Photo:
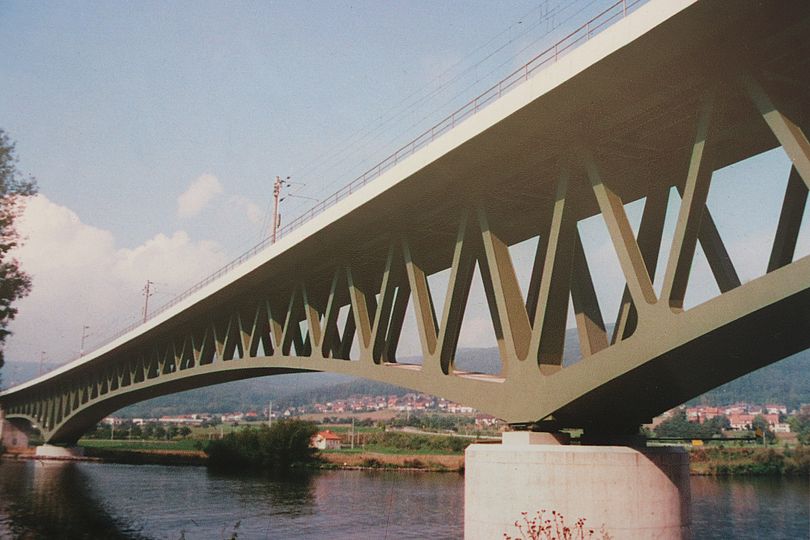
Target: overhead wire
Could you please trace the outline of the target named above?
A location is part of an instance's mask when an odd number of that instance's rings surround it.
[[[429,111],[424,116],[396,135],[377,145],[373,151],[358,147],[340,160],[335,166],[344,161],[350,156],[363,152],[367,157],[340,172],[333,174],[333,180],[318,187],[322,190],[341,181],[346,182],[346,177],[351,176],[348,171],[356,171],[371,160],[381,152],[391,148],[396,141],[403,139],[416,128],[463,96],[467,96],[471,89],[477,85],[489,82],[489,77],[498,72],[506,65],[514,61],[522,54],[542,40],[547,38],[556,30],[560,28],[600,0],[591,0],[569,16],[557,23],[543,34],[497,65],[455,94],[450,99]],[[520,37],[524,36],[543,23],[549,21],[552,17],[563,13],[578,2],[570,2],[557,5],[554,9],[547,12],[537,21],[532,25],[527,25],[526,29],[517,36],[513,37],[485,57],[455,76],[454,78],[432,91],[422,99],[429,97],[435,97],[451,82],[457,81],[465,74],[479,66]],[[522,19],[486,42],[488,43],[498,37],[522,21]],[[304,205],[300,203],[287,208],[292,212]],[[401,111],[396,117],[415,109],[415,104],[407,110]],[[548,6],[547,1],[537,7]]]
[[[400,116],[452,83],[470,69],[474,68],[483,61],[503,48],[506,44],[498,48],[472,66],[457,74],[452,78],[431,89],[431,84],[442,79],[477,53],[517,25],[536,11],[548,5],[551,0],[545,0],[517,19],[518,20],[474,49],[468,54],[433,78],[428,84],[414,91],[391,107],[375,119],[370,120],[350,136],[341,140],[339,146],[329,152],[324,158],[313,163],[306,169],[298,173],[300,176],[308,175],[324,166],[324,162],[336,155],[342,155],[345,148],[353,146],[357,136],[367,137],[372,135]],[[430,91],[410,105],[405,106],[408,101],[424,92],[426,89]],[[378,123],[379,119],[383,119],[386,115],[401,108],[402,106],[406,107],[395,114],[389,116]]]
[[[563,12],[576,2],[559,3],[551,9],[547,9],[551,0],[545,0],[520,16],[516,21],[481,44],[468,54],[433,78],[432,82],[441,80],[491,44],[523,23],[541,9],[541,17],[533,24],[525,25],[520,33],[514,35],[484,56],[435,87],[426,86],[412,92],[377,118],[371,120],[346,138],[341,138],[340,143],[327,152],[325,156],[314,161],[302,171],[295,172],[296,177],[305,179],[313,176],[316,172],[325,168],[333,169],[360,152],[369,156],[347,169],[355,168],[373,159],[373,153],[367,152],[367,147],[358,144],[382,131],[388,124],[409,113],[424,103],[428,102],[439,96],[444,89],[452,85],[496,55],[518,39],[522,37],[559,12]],[[268,200],[261,226],[260,234],[266,232],[268,225],[271,204]],[[345,179],[344,173],[332,174],[333,180],[318,186],[322,190]],[[302,206],[302,203],[291,205],[290,211]],[[353,148],[350,152],[346,153],[346,148]],[[379,144],[374,151],[379,151]],[[420,96],[426,90],[427,94]]]

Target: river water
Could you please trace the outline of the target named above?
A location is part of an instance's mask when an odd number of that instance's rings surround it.
[[[232,538],[235,532],[238,539],[421,539],[462,538],[464,477],[455,473],[326,471],[295,479],[215,474],[202,467],[182,467],[85,463],[25,462],[5,461],[0,462],[0,538],[31,539],[209,539]],[[810,487],[807,479],[738,479],[692,478],[694,538],[742,539],[747,538],[810,538]]]

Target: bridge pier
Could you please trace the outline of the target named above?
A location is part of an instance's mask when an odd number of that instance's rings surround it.
[[[691,521],[688,455],[682,448],[633,448],[621,446],[571,446],[562,444],[549,433],[507,432],[501,444],[475,444],[467,447],[465,463],[465,540],[511,537],[523,538],[515,522],[528,529],[527,521],[561,520],[553,512],[561,516],[566,526],[574,529],[579,519],[585,519],[584,529],[586,538],[589,530],[597,531],[593,538],[602,538],[600,528],[612,538],[657,539],[690,539]]]
[[[84,448],[79,446],[65,447],[47,444],[44,444],[36,447],[35,454],[38,457],[46,459],[58,459],[62,460],[67,459],[74,459],[84,457]]]
[[[5,413],[2,407],[0,407],[0,445],[7,450],[22,448],[26,448],[28,445],[28,435],[13,424],[5,419]]]

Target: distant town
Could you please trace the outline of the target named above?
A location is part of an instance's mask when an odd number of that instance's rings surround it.
[[[308,417],[326,423],[332,422],[337,423],[350,422],[352,417],[372,418],[382,420],[393,418],[398,414],[410,414],[431,413],[469,416],[474,419],[476,426],[483,428],[502,427],[507,425],[493,416],[482,413],[469,406],[461,405],[448,400],[420,393],[409,393],[402,395],[352,396],[348,398],[321,403],[317,402],[305,405],[288,407],[278,410],[272,409],[272,403],[260,411],[254,410],[238,411],[220,414],[204,413],[195,413],[176,415],[166,415],[156,418],[128,418],[112,416],[105,418],[101,423],[116,425],[130,423],[137,425],[152,423],[180,426],[198,426],[222,423],[229,424],[268,421],[268,411],[271,419],[294,418]],[[384,413],[371,416],[372,413]]]
[[[269,419],[302,418],[316,421],[322,424],[346,424],[355,420],[385,424],[396,418],[416,417],[427,414],[460,416],[465,418],[478,430],[501,431],[507,428],[506,423],[490,415],[482,413],[469,406],[461,405],[448,400],[420,393],[409,393],[402,395],[359,395],[337,400],[273,409],[270,402],[266,408],[215,414],[201,412],[176,415],[166,415],[155,418],[128,418],[112,416],[103,419],[103,424],[118,426],[129,424],[140,426],[151,424],[170,426],[212,426],[220,424],[232,425],[265,422]],[[756,419],[760,416],[773,434],[791,434],[791,427],[787,420],[790,415],[810,412],[810,405],[802,405],[801,410],[788,410],[788,406],[777,403],[757,403],[740,402],[724,406],[679,406],[657,417],[646,427],[653,429],[677,414],[683,413],[691,424],[701,424],[722,418],[724,431],[749,431],[754,429]]]
[[[725,417],[728,421],[729,429],[735,431],[743,431],[751,429],[757,416],[761,416],[774,433],[790,433],[790,426],[787,422],[788,410],[785,405],[769,403],[763,405],[741,402],[726,406],[705,406],[683,407],[669,411],[653,420],[653,426],[670,417],[678,410],[684,410],[689,422],[701,424],[716,417]],[[789,411],[794,415],[800,411]],[[802,405],[803,410],[808,406]]]

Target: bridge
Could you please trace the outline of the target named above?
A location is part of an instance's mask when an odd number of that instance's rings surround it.
[[[577,426],[590,433],[629,432],[661,412],[728,381],[810,347],[810,257],[794,258],[810,180],[810,145],[805,133],[810,121],[810,3],[795,1],[776,2],[688,0],[620,1],[435,126],[286,229],[277,243],[264,243],[149,318],[98,349],[43,376],[0,393],[0,404],[8,420],[34,425],[49,443],[73,443],[103,417],[126,405],[157,396],[237,379],[298,372],[335,372],[390,383],[465,403],[509,422],[548,431]],[[706,202],[714,171],[780,146],[793,163],[765,274],[742,284]],[[476,267],[480,274],[503,368],[496,374],[471,373],[456,366],[459,335]],[[624,292],[618,313],[602,312],[592,279],[601,269],[589,267],[577,223],[601,215],[622,271]],[[721,294],[688,310],[683,302],[699,245],[705,255]],[[538,236],[528,288],[521,289],[509,247]],[[408,310],[414,313],[423,362],[418,365],[402,363],[401,334]],[[571,298],[583,358],[569,365],[562,358]],[[666,207],[673,196],[681,196],[671,246],[663,245]],[[449,269],[445,299],[439,311],[427,277]],[[635,232],[626,205],[643,199],[643,216]],[[660,265],[664,274],[659,288],[652,281]]]

